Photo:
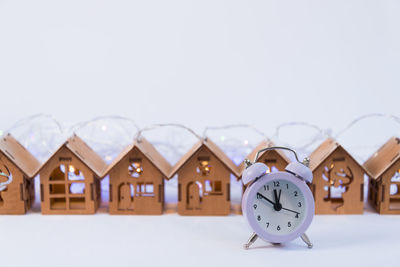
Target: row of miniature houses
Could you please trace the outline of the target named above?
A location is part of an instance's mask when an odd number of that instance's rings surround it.
[[[40,192],[41,210],[43,214],[94,214],[100,203],[100,180],[109,174],[109,214],[162,214],[164,207],[164,181],[178,175],[178,213],[182,215],[226,215],[230,213],[230,179],[231,173],[239,179],[244,168],[243,164],[236,166],[220,148],[209,139],[198,141],[173,167],[146,139],[141,138],[127,147],[108,165],[80,138],[75,135],[65,142],[43,165],[9,133],[0,140],[0,214],[23,214],[30,208],[35,197],[33,177],[40,175]],[[310,156],[310,167],[315,178],[310,186],[315,199],[317,214],[359,214],[363,212],[364,202],[364,174],[370,176],[368,198],[373,207],[380,213],[400,214],[400,180],[398,175],[400,167],[400,139],[392,138],[367,160],[364,165],[360,165],[342,146],[329,137]],[[271,171],[284,169],[290,161],[282,151],[273,150],[262,153],[257,161],[266,163]],[[260,143],[248,157],[252,160],[257,151],[272,144],[265,141]]]

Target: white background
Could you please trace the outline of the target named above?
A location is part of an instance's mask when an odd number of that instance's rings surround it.
[[[101,115],[120,115],[132,118],[141,126],[163,122],[183,123],[199,132],[206,126],[236,123],[250,123],[272,136],[276,126],[286,121],[306,121],[337,132],[361,114],[377,112],[397,115],[400,92],[400,3],[396,1],[343,0],[327,1],[227,1],[215,0],[193,1],[189,0],[105,1],[76,0],[66,1],[0,1],[0,129],[4,131],[20,119],[36,113],[47,113],[66,123],[72,124]],[[317,247],[308,252],[299,241],[284,248],[264,248],[246,252],[239,249],[249,233],[241,216],[222,218],[187,218],[171,214],[159,217],[128,217],[108,216],[104,211],[95,216],[42,216],[32,212],[27,216],[0,216],[0,261],[2,266],[39,266],[42,262],[45,266],[126,265],[226,265],[288,263],[292,266],[318,261],[325,266],[341,265],[372,265],[398,262],[393,251],[400,246],[397,216],[379,216],[372,213],[362,216],[318,216],[309,232]],[[364,159],[390,136],[398,133],[398,126],[386,119],[371,119],[349,130],[341,139],[358,158]],[[287,132],[287,142],[294,140],[302,132],[298,129]],[[366,152],[359,147],[368,145]]]

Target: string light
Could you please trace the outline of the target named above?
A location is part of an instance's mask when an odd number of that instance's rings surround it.
[[[179,124],[174,123],[156,124],[140,129],[136,123],[131,119],[120,116],[105,116],[97,117],[91,120],[80,122],[70,127],[65,127],[51,115],[43,114],[36,114],[20,120],[4,131],[0,129],[0,135],[19,130],[21,132],[20,137],[24,136],[22,143],[30,149],[35,150],[41,149],[43,151],[33,151],[35,155],[54,152],[57,147],[55,144],[59,144],[55,135],[59,135],[58,140],[67,138],[73,133],[78,132],[82,132],[87,126],[91,125],[105,133],[110,134],[106,137],[97,138],[94,137],[98,131],[93,130],[83,135],[84,139],[100,154],[104,157],[106,161],[111,161],[118,152],[134,138],[140,139],[143,133],[157,128],[169,126],[183,128],[200,140],[208,138],[207,133],[211,130],[219,130],[237,128],[247,128],[252,130],[264,139],[269,140],[264,132],[249,124],[234,124],[222,126],[211,126],[205,127],[202,137],[189,127]],[[304,126],[315,130],[316,134],[312,136],[309,140],[302,142],[302,146],[297,146],[296,149],[305,151],[323,138],[332,136],[332,129],[322,129],[316,125],[305,122],[287,122],[277,126],[271,140],[277,143],[293,147],[293,145],[284,143],[280,136],[281,128],[288,127]],[[240,153],[251,148],[249,139],[236,140],[232,138],[228,139],[226,135],[220,135],[218,139],[222,143],[226,153],[235,161],[240,162],[237,151]],[[335,139],[341,136],[358,123],[363,120],[374,117],[381,117],[391,119],[398,124],[400,124],[400,119],[398,116],[381,113],[373,113],[360,116],[352,121],[335,135],[333,135]],[[174,136],[165,142],[153,142],[153,144],[168,150],[176,154],[174,157],[181,157],[179,141],[173,145]],[[54,126],[52,129],[49,124],[36,124],[37,120],[42,118],[49,119]],[[134,129],[128,129],[119,123],[115,122],[126,122],[131,125]],[[116,124],[111,126],[103,121],[108,120]],[[126,139],[120,137],[122,132]],[[28,125],[28,129],[22,129]],[[115,130],[118,134],[114,134]]]
[[[152,125],[139,130],[136,136],[136,139],[140,141],[141,136],[143,132],[153,130],[162,127],[178,127],[186,130],[200,140],[202,140],[202,137],[199,135],[192,129],[186,126],[181,124],[171,123],[166,123],[164,124],[154,124]]]

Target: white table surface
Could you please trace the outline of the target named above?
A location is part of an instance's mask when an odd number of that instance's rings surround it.
[[[367,208],[364,215],[316,216],[308,231],[309,236],[314,244],[314,248],[310,250],[299,240],[280,246],[273,246],[258,239],[253,248],[247,251],[241,248],[251,233],[243,217],[237,214],[225,217],[183,217],[169,211],[161,216],[110,216],[103,206],[96,215],[64,216],[41,215],[37,206],[25,216],[0,216],[0,266],[176,266],[274,266],[314,266],[318,263],[322,266],[395,266],[398,262],[398,254],[400,247],[400,216],[379,215]]]

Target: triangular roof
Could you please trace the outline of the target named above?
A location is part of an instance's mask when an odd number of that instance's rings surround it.
[[[42,169],[54,156],[54,155],[64,147],[71,151],[77,158],[81,160],[83,164],[84,164],[93,172],[100,178],[101,178],[107,167],[107,166],[103,159],[90,147],[78,136],[75,134],[70,138],[56,150],[48,160],[42,165],[40,169]]]
[[[207,148],[216,158],[220,160],[225,167],[233,174],[237,177],[241,176],[240,175],[240,171],[238,166],[236,166],[230,158],[213,142],[209,139],[202,139],[204,140],[199,140],[188,152],[178,161],[172,169],[171,174],[170,172],[169,179],[170,179],[184,166],[186,162],[190,160],[195,153],[203,146]]]
[[[256,155],[258,151],[259,151],[262,149],[275,146],[275,144],[270,140],[263,140],[248,154],[246,158],[250,160],[250,161],[254,161]],[[280,156],[288,163],[290,163],[290,159],[287,156],[283,151],[282,149],[275,149],[277,150],[264,151],[259,154],[259,158],[261,158],[264,154],[273,152],[273,151],[277,153]],[[242,163],[239,165],[240,171],[240,173],[243,173],[244,169],[246,168],[244,163]]]
[[[141,137],[140,140],[136,140],[131,144],[124,148],[123,150],[113,161],[107,168],[107,169],[102,176],[106,176],[123,158],[135,148],[136,148],[151,162],[153,166],[157,169],[168,179],[172,168],[168,161],[158,152],[152,144],[145,139],[146,138]]]
[[[378,178],[396,162],[400,157],[400,138],[392,137],[371,156],[363,165],[364,167],[372,178]]]
[[[10,134],[5,135],[7,136],[1,137],[0,144],[0,149],[3,153],[23,174],[29,178],[35,177],[37,173],[40,168],[40,162],[23,146]]]
[[[359,164],[357,160],[355,160],[353,156],[346,150],[336,141],[332,138],[329,137],[323,142],[311,153],[309,157],[310,159],[310,163],[309,168],[313,171],[319,167],[333,152],[340,148],[353,160],[365,171],[362,165]]]

